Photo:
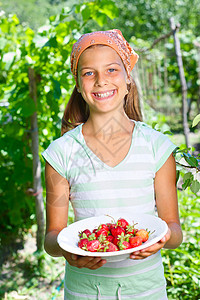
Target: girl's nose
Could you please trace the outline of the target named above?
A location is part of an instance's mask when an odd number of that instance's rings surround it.
[[[98,86],[104,86],[107,82],[107,80],[105,74],[98,73],[96,77],[96,80],[95,85]]]

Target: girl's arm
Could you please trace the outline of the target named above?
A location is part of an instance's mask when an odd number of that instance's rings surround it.
[[[46,163],[45,169],[46,191],[46,229],[45,244],[44,244],[46,252],[52,256],[62,256],[62,252],[57,242],[57,236],[60,231],[67,226],[68,215],[69,199],[69,185],[66,179],[56,172],[50,164]]]
[[[44,246],[47,253],[55,257],[64,256],[70,265],[80,268],[84,267],[91,269],[97,269],[107,262],[101,258],[89,257],[84,257],[75,255],[71,253],[67,252],[60,248],[57,242],[57,237],[60,231],[67,226],[68,215],[69,201],[69,185],[68,181],[57,172],[55,170],[49,163],[46,163],[45,169],[46,191],[46,233]]]
[[[162,167],[158,170],[156,174],[154,183],[155,189],[155,193],[158,216],[166,222],[169,228],[167,234],[157,243],[147,248],[140,251],[134,252],[130,257],[134,259],[140,259],[145,258],[155,253],[162,248],[174,249],[180,245],[182,241],[182,231],[180,225],[178,209],[178,205],[176,185],[176,164],[173,155],[170,156]]]
[[[156,173],[155,182],[155,187],[156,203],[158,212],[158,216],[166,222],[168,226],[171,231],[170,239],[165,243],[164,248],[173,249],[177,248],[181,244],[182,240],[182,232],[180,224],[178,208],[178,204],[176,184],[176,162],[172,154],[158,172]]]

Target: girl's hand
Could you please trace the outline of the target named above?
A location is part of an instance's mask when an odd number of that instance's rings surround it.
[[[143,259],[150,256],[151,255],[157,253],[160,249],[164,247],[167,242],[170,238],[171,234],[171,231],[168,227],[168,231],[167,233],[160,241],[153,245],[147,248],[143,249],[139,251],[133,252],[130,256],[131,259]]]
[[[79,268],[87,268],[93,270],[95,270],[103,266],[106,262],[106,260],[99,257],[80,256],[67,252],[63,250],[62,249],[62,253],[63,255],[70,265]]]

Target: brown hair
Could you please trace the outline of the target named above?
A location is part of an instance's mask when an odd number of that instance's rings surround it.
[[[87,103],[85,101],[80,93],[78,92],[76,87],[75,87],[70,98],[68,103],[65,109],[64,114],[62,120],[61,134],[64,135],[63,134],[81,124],[81,123],[85,123],[88,119],[89,115],[89,107]],[[124,101],[124,108],[125,112],[130,119],[134,119],[136,121],[142,121],[142,117],[140,109],[139,100],[137,89],[136,85],[132,77],[130,75],[130,85],[129,83],[127,87],[128,89],[128,94],[125,96]]]

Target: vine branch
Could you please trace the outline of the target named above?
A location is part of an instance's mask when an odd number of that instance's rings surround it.
[[[176,24],[175,29],[172,30],[166,34],[165,34],[154,40],[151,46],[147,48],[135,48],[134,46],[134,50],[142,53],[146,52],[154,48],[156,44],[158,44],[160,41],[165,39],[169,37],[174,34],[174,31],[178,30],[180,26],[180,24]]]

